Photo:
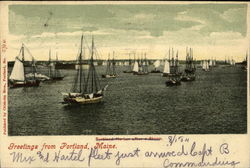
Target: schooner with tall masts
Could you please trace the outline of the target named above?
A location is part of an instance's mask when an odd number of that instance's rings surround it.
[[[191,81],[195,80],[196,76],[195,75],[196,68],[195,63],[193,57],[193,50],[191,47],[188,52],[188,48],[186,48],[186,64],[185,68],[184,73],[181,77],[181,81]]]
[[[181,83],[181,77],[180,79],[181,73],[179,71],[179,65],[178,54],[178,50],[176,53],[176,59],[174,59],[174,51],[172,47],[172,59],[170,61],[170,73],[168,74],[166,82],[165,81],[166,86],[173,86],[180,85]]]
[[[111,61],[110,57],[110,53],[108,58],[107,65],[106,74],[104,74],[103,73],[102,78],[115,78],[119,76],[117,74],[116,71],[115,63],[116,65],[114,58],[114,50],[113,53],[113,58]]]
[[[78,67],[77,71],[71,91],[71,92],[66,93],[62,93],[64,102],[62,103],[65,104],[69,104],[67,105],[76,104],[89,104],[98,103],[102,101],[104,95],[104,91],[107,89],[108,85],[107,85],[103,88],[101,88],[101,87],[97,73],[94,64],[94,49],[95,51],[94,43],[94,39],[92,36],[92,45],[90,51],[90,57],[88,71],[85,78],[85,74],[83,70],[83,59],[84,59],[82,50],[83,42],[83,34],[81,38],[80,53],[78,57],[79,69]]]
[[[144,60],[142,57],[141,60],[136,60],[134,64],[133,70],[133,74],[136,75],[147,75],[149,74],[148,67],[148,62],[146,56],[146,52],[144,55]]]
[[[56,52],[56,61],[54,62],[52,61],[51,56],[51,50],[50,48],[49,55],[48,70],[48,75],[50,79],[48,80],[63,80],[64,77],[61,73],[57,68],[56,66],[58,62],[58,57]]]

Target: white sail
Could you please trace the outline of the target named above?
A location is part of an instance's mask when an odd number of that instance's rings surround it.
[[[22,62],[17,58],[16,58],[14,66],[12,70],[12,72],[9,78],[9,79],[14,80],[23,81],[25,80],[24,73],[24,67]]]
[[[233,59],[231,60],[230,61],[230,65],[234,65],[233,66],[235,65],[235,61]]]
[[[206,65],[205,70],[209,70],[209,65],[208,61],[206,61]]]
[[[166,59],[164,66],[163,74],[164,73],[170,73],[170,65],[168,61]]]
[[[202,65],[202,69],[205,70],[209,70],[209,62],[207,61],[203,61]]]
[[[154,67],[157,68],[159,67],[161,63],[160,62],[159,60],[158,60],[154,62]]]
[[[212,60],[209,60],[209,66],[213,66]]]
[[[139,72],[139,68],[137,60],[134,64],[133,71],[135,72]]]

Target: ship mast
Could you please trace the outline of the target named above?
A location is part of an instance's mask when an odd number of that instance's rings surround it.
[[[115,72],[115,62],[114,57],[115,53],[114,55],[115,52],[113,50],[113,55],[112,68],[113,72],[112,75],[113,75],[117,74]]]
[[[81,40],[80,53],[79,60],[79,64],[80,78],[80,86],[79,84],[80,88],[80,93],[82,93],[82,72],[83,74],[82,69],[82,59],[83,61],[82,54],[82,46],[83,40],[83,36],[82,34]]]
[[[89,70],[87,79],[86,83],[85,92],[92,93],[94,93],[94,91],[96,92],[98,91],[99,83],[95,69],[94,62],[93,64],[94,49],[95,49],[94,46],[94,39],[92,35],[92,41],[91,56],[89,66]],[[89,85],[88,84],[90,80],[91,84]],[[87,86],[91,86],[91,88],[87,88],[89,87]]]
[[[52,77],[52,73],[51,60],[51,48],[49,51],[49,77],[51,78]]]
[[[26,75],[25,71],[25,67],[24,54],[24,44],[22,43],[21,51],[22,55],[22,61],[24,68],[24,81],[26,81],[26,76],[25,73]]]

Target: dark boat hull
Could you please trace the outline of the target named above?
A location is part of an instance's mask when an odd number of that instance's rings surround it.
[[[123,73],[133,73],[133,71],[123,71]]]
[[[63,80],[64,77],[53,77],[50,79],[55,80]]]
[[[148,72],[133,72],[134,75],[148,75],[150,73]]]
[[[163,73],[159,70],[152,70],[151,73]]]
[[[195,73],[196,69],[190,69],[192,70],[188,69],[185,69],[185,72],[188,73]]]
[[[182,73],[174,74],[169,73],[167,74],[168,73],[163,73],[162,76],[165,77],[178,77],[182,75]]]
[[[102,78],[116,78],[118,76],[116,75],[102,75]]]
[[[34,80],[36,81],[27,81],[23,83],[15,82],[10,81],[10,88],[26,87],[38,87],[40,85],[40,81],[38,80]]]
[[[197,78],[194,76],[182,76],[181,79],[181,81],[185,82],[192,81],[193,81]]]
[[[179,80],[175,80],[171,79],[173,80],[167,80],[165,83],[167,87],[168,85],[168,87],[181,85],[181,81]]]

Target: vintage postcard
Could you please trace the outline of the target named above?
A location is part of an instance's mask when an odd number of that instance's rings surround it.
[[[249,67],[250,11],[248,2],[203,2],[125,1],[45,2],[19,2],[1,1],[0,5],[1,83],[1,168],[28,167],[34,168],[49,167],[70,167],[83,168],[87,167],[168,168],[202,167],[207,168],[250,168],[249,112],[248,108],[249,94]]]

